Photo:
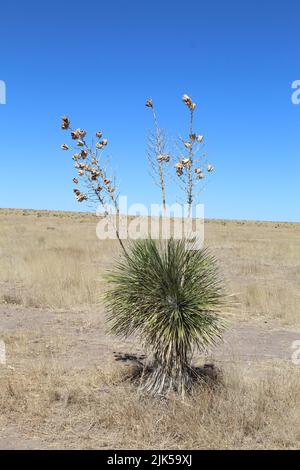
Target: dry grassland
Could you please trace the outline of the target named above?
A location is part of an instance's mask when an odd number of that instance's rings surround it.
[[[284,354],[279,354],[279,339],[283,349],[293,330],[300,330],[300,282],[300,224],[208,220],[205,225],[205,241],[218,259],[230,293],[234,294],[237,306],[229,319],[237,338],[242,334],[241,342],[249,352],[257,336],[257,358],[250,360],[235,354],[233,336],[229,336],[232,350],[231,356],[214,355],[222,372],[222,379],[215,390],[203,384],[196,387],[192,395],[183,402],[172,398],[161,402],[139,394],[136,385],[127,380],[130,366],[113,361],[113,351],[141,352],[136,341],[122,342],[106,335],[103,309],[99,302],[102,285],[101,274],[110,266],[118,248],[117,242],[97,240],[96,235],[97,217],[88,214],[1,209],[0,215],[0,339],[5,340],[8,361],[6,366],[0,366],[0,448],[175,448],[298,448],[300,438],[300,368],[291,363]],[[268,345],[268,333],[274,330],[272,345]],[[278,336],[277,329],[281,329],[283,336]],[[256,331],[263,335],[260,341]]]

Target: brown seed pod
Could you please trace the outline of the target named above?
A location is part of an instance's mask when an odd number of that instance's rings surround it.
[[[78,131],[72,131],[71,133],[71,137],[73,140],[77,140],[79,137]]]
[[[81,201],[87,200],[87,196],[84,194],[80,193],[80,194],[76,196],[78,202],[83,202]]]
[[[77,132],[80,138],[82,138],[82,139],[86,136],[87,132],[84,130],[78,129]]]
[[[178,162],[175,166],[176,169],[178,170],[182,170],[183,169],[183,165],[182,162]]]
[[[62,144],[61,147],[62,150],[69,150],[69,146],[66,144]]]
[[[159,154],[157,157],[157,161],[160,162],[169,162],[170,160],[170,156],[165,154]]]
[[[95,170],[92,170],[91,173],[91,180],[96,181],[94,180],[98,180],[97,179],[100,174],[100,172]]]
[[[151,98],[147,100],[145,104],[145,106],[149,108],[153,108],[153,101]]]
[[[190,111],[194,111],[195,107],[196,109],[196,104],[192,102],[191,98],[186,94],[185,93],[182,97],[183,102],[184,102],[189,109]]]
[[[63,116],[62,119],[61,128],[64,130],[68,130],[70,125],[70,122],[67,116]]]
[[[189,107],[192,105],[192,101],[190,97],[186,94],[185,93],[182,97],[182,101]]]

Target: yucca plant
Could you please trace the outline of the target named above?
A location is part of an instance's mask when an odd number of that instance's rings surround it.
[[[154,394],[164,394],[171,390],[182,394],[191,387],[194,375],[191,362],[193,350],[197,348],[203,352],[220,339],[225,324],[219,314],[224,304],[223,284],[214,258],[206,249],[196,250],[187,249],[185,240],[154,241],[150,239],[136,241],[132,244],[127,256],[118,261],[113,270],[108,274],[109,288],[105,295],[107,310],[107,318],[111,331],[120,337],[126,338],[131,335],[137,334],[146,348],[152,352],[153,360],[151,371],[145,379],[143,386],[146,390]]]

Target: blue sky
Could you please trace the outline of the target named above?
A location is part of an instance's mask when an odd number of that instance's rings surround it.
[[[186,130],[186,110],[181,101],[182,94],[187,93],[197,102],[196,129],[205,136],[207,154],[216,170],[201,198],[208,218],[224,218],[299,221],[300,127],[300,107],[291,103],[291,83],[300,78],[299,61],[299,40],[300,4],[295,1],[176,1],[64,1],[40,2],[29,0],[2,2],[0,34],[0,79],[5,81],[7,89],[7,104],[0,106],[1,167],[0,178],[0,207],[13,207],[70,210],[82,210],[85,206],[78,206],[72,192],[72,162],[59,147],[66,137],[60,129],[60,116],[68,114],[75,126],[93,131],[101,129],[110,142],[109,149],[115,170],[120,176],[121,193],[128,195],[130,202],[148,203],[159,201],[159,196],[148,174],[145,154],[147,130],[152,126],[149,112],[144,106],[145,98],[152,97],[158,108],[161,125],[172,135]]]

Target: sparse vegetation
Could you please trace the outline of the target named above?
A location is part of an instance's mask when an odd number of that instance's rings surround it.
[[[14,422],[14,438],[9,442],[12,447],[18,442],[21,448],[28,442],[31,448],[145,449],[297,449],[299,445],[299,431],[298,412],[300,404],[298,391],[300,382],[299,370],[283,367],[281,363],[271,365],[263,363],[251,368],[241,365],[225,366],[226,383],[213,393],[209,387],[200,384],[184,402],[172,397],[166,402],[155,401],[151,398],[138,395],[135,387],[126,381],[121,370],[116,368],[105,371],[95,369],[79,370],[67,370],[56,365],[46,365],[41,362],[39,366],[27,368],[27,372],[0,369],[1,378],[0,399],[0,426],[7,428]]]
[[[113,359],[113,351],[141,352],[139,340],[125,341],[105,334],[103,307],[98,304],[99,274],[112,267],[112,260],[118,241],[100,241],[95,236],[96,215],[89,214],[1,209],[0,214],[0,274],[1,322],[0,337],[6,344],[8,362],[6,367],[0,365],[0,446],[44,448],[174,448],[234,448],[297,448],[299,441],[298,413],[300,380],[298,368],[279,356],[276,336],[263,344],[273,348],[274,359],[266,361],[263,357],[270,358],[251,335],[258,357],[238,355],[235,351],[237,341],[243,341],[243,352],[247,352],[248,325],[258,325],[266,334],[281,326],[292,328],[300,327],[297,298],[300,258],[300,224],[234,221],[206,221],[206,241],[219,260],[231,292],[235,293],[239,306],[230,316],[232,325],[238,323],[241,327],[232,343],[232,356],[216,355],[215,363],[222,368],[224,382],[213,392],[201,382],[182,403],[173,396],[161,403],[138,393],[136,386],[127,380],[129,366],[120,366]],[[205,357],[195,357],[195,364],[203,364]],[[283,344],[288,355],[291,341]]]

